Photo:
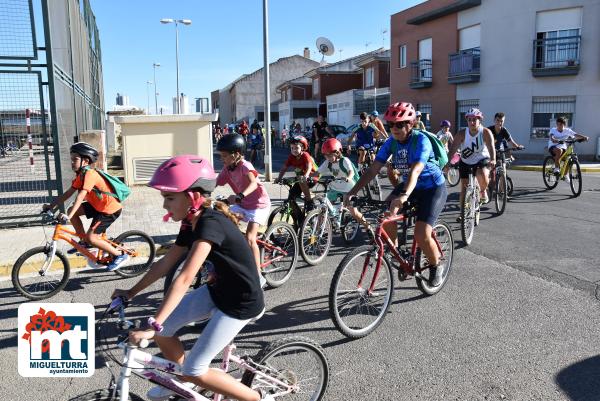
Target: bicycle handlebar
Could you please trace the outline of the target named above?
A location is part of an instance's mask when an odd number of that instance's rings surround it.
[[[571,144],[584,142],[587,140],[585,139],[582,138],[578,139],[569,139],[558,141],[557,144]]]

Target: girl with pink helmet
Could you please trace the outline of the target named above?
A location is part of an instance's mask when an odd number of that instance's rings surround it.
[[[187,253],[187,258],[180,274],[175,278],[154,317],[148,319],[149,329],[132,331],[129,336],[130,341],[137,343],[143,339],[154,338],[165,358],[182,364],[183,378],[190,387],[198,385],[231,398],[246,401],[272,400],[272,396],[261,394],[245,386],[223,371],[209,368],[210,363],[216,356],[238,333],[245,325],[264,311],[264,299],[253,255],[237,225],[237,220],[224,203],[213,201],[209,197],[216,185],[217,177],[212,166],[207,160],[195,155],[185,155],[172,158],[159,165],[148,185],[161,191],[163,206],[168,212],[165,217],[182,222],[180,231],[174,244],[163,258],[158,260],[138,283],[128,290],[116,289],[112,297],[123,296],[130,299],[162,277]],[[174,334],[187,323],[209,319],[207,325],[189,353],[185,356],[183,344]],[[214,269],[211,282],[186,294],[201,268],[210,266]],[[158,386],[148,391],[148,398],[155,401],[168,399],[172,394],[168,389]]]

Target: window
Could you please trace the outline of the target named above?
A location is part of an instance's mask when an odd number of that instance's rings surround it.
[[[531,138],[547,138],[550,128],[554,126],[556,118],[560,116],[565,116],[568,120],[568,124],[572,125],[574,120],[575,112],[576,96],[564,96],[562,97],[533,97],[532,102],[532,121]]]
[[[465,100],[457,101],[457,130],[468,127],[467,126],[465,115],[468,110],[472,108],[479,108],[479,99],[471,99],[469,100]]]
[[[370,67],[365,70],[365,88],[373,87],[375,85],[374,82],[374,67]]]
[[[406,45],[403,45],[399,46],[399,68],[405,68],[406,66]]]
[[[421,120],[425,125],[426,128],[429,132],[431,129],[431,123],[432,105],[430,104],[417,104],[417,110],[421,112],[422,113]]]
[[[579,65],[580,39],[582,23],[583,7],[574,7],[565,9],[541,11],[536,14],[536,32],[535,61],[534,68],[561,68],[569,66]]]
[[[313,94],[318,94],[319,92],[319,78],[315,78],[314,80],[313,78],[313,85],[312,90],[313,88]]]

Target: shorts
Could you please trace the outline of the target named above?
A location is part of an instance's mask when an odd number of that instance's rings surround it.
[[[552,150],[556,148],[560,149],[564,151],[566,150],[566,146],[560,144],[556,144],[556,145],[551,146],[548,148],[548,152],[549,152],[551,156],[554,156],[552,152]]]
[[[409,201],[417,206],[417,210],[416,221],[421,221],[431,226],[435,224],[445,205],[448,193],[445,183],[436,187],[426,189],[414,190],[409,197]],[[404,183],[401,183],[394,189],[388,198],[390,201],[399,196],[399,195],[404,189]]]
[[[470,174],[475,175],[478,168],[483,168],[489,166],[490,158],[485,158],[480,161],[472,165],[466,163],[461,159],[459,162],[459,175],[461,179],[468,179]]]
[[[95,234],[101,234],[106,232],[109,227],[120,215],[122,210],[119,210],[112,214],[108,214],[102,213],[93,208],[91,204],[87,202],[83,202],[81,206],[83,208],[85,215],[88,219],[92,219],[92,222],[90,226],[91,232]]]
[[[270,207],[261,208],[252,210],[246,209],[237,204],[230,206],[230,211],[233,213],[237,213],[243,215],[242,221],[247,222],[253,222],[258,224],[262,226],[267,224],[270,213]]]
[[[204,285],[185,295],[175,309],[164,322],[162,331],[156,335],[167,337],[172,337],[181,328],[190,323],[210,319],[192,348],[185,358],[182,368],[183,374],[191,376],[199,376],[207,372],[212,361],[235,337],[251,319],[240,320],[225,314],[214,303],[206,285]]]
[[[361,149],[367,150],[371,149],[376,145],[372,142],[370,143],[356,143],[356,145],[355,145],[357,149]]]
[[[301,190],[300,185],[297,181],[290,189],[289,193],[289,197],[290,199],[294,199],[299,198],[302,194],[302,188]],[[316,184],[316,180],[309,176],[309,180],[307,182],[309,188],[313,188]]]

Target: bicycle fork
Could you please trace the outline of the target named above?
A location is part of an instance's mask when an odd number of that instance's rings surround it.
[[[45,276],[47,271],[52,265],[52,263],[55,257],[57,248],[57,242],[58,241],[54,240],[48,243],[47,242],[46,247],[49,251],[46,255],[46,260],[43,265],[39,271],[40,276]]]

